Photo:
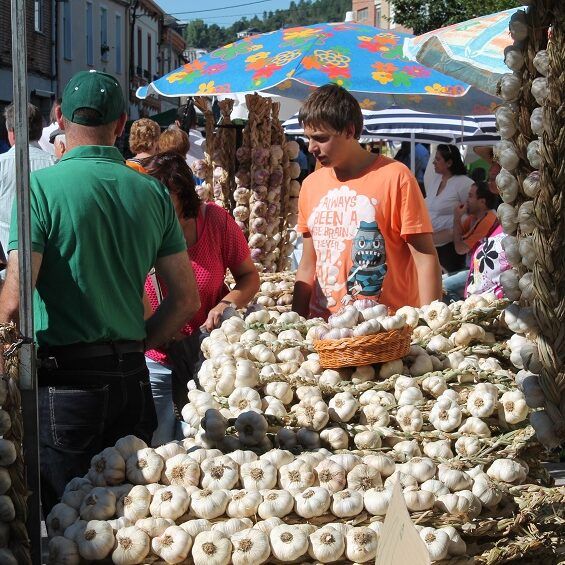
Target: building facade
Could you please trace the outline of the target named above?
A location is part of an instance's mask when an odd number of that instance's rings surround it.
[[[55,21],[52,0],[27,0],[26,27],[28,88],[30,95],[30,102],[39,107],[44,115],[48,116],[53,97],[57,91],[56,70],[56,63],[53,56],[53,42]],[[9,1],[1,1],[0,6],[0,36],[3,40],[4,47],[0,49],[0,110],[13,100],[13,80],[11,40],[12,36],[11,19],[11,5]],[[2,121],[1,130],[5,129]]]
[[[122,86],[124,93],[128,92],[128,58],[129,2],[125,0],[64,0],[55,3],[57,7],[56,42],[56,66],[55,73],[58,85],[56,95],[60,96],[65,85],[74,74],[82,70],[96,70],[111,73]]]
[[[370,25],[384,29],[389,29],[404,33],[412,33],[412,30],[399,25],[394,22],[394,9],[388,0],[352,0],[352,10],[355,16],[355,21],[362,24]]]

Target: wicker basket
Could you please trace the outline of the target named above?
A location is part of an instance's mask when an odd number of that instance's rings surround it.
[[[407,354],[410,348],[412,329],[409,325],[401,329],[371,335],[339,339],[316,340],[313,345],[319,356],[320,363],[323,368],[338,368],[367,365],[386,362],[398,359]]]

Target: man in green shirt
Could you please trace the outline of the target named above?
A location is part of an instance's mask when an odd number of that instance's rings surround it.
[[[76,74],[66,86],[57,117],[59,126],[66,133],[67,151],[58,164],[31,177],[32,282],[35,288],[34,303],[35,335],[40,366],[38,371],[42,497],[45,514],[58,500],[69,479],[87,474],[91,457],[123,436],[134,433],[148,442],[156,425],[155,413],[143,351],[168,342],[199,308],[199,299],[182,232],[166,189],[158,182],[127,167],[121,155],[113,145],[123,130],[126,119],[124,97],[118,82],[109,74],[87,71]],[[17,321],[19,300],[17,219],[14,213],[11,229],[7,278],[0,297],[0,322]],[[168,294],[152,317],[144,322],[142,298],[145,277],[153,266],[166,283]]]

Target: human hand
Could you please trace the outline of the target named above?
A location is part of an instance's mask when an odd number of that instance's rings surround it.
[[[458,218],[460,218],[465,214],[466,210],[466,206],[463,204],[458,204],[454,209],[454,216]]]
[[[224,310],[229,306],[226,302],[221,302],[210,310],[206,320],[202,326],[206,331],[210,332],[214,329],[220,326],[221,322],[221,317]]]

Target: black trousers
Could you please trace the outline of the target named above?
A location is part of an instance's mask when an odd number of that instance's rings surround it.
[[[120,355],[114,355],[69,361],[57,360],[59,367],[55,369],[40,368],[38,372],[38,393],[41,493],[44,517],[62,496],[66,484],[74,477],[81,477],[88,472],[91,458],[105,448],[114,445],[118,439],[130,434],[136,435],[149,444],[157,422],[147,369],[143,353],[129,353]]]
[[[460,271],[465,269],[466,255],[459,255],[456,251],[453,242],[449,243],[436,248],[440,264],[445,271],[450,274]]]

